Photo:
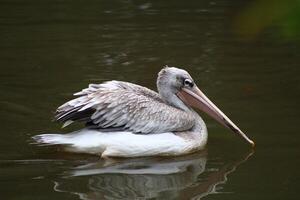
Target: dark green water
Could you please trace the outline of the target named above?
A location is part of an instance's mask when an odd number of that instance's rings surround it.
[[[223,199],[299,199],[298,189],[300,184],[299,162],[300,154],[299,114],[300,86],[299,81],[300,41],[288,40],[276,32],[276,27],[271,27],[255,37],[249,40],[237,35],[233,24],[240,12],[252,4],[248,1],[219,0],[165,1],[125,1],[113,0],[109,1],[33,0],[0,0],[0,118],[1,122],[0,139],[0,199]],[[155,89],[156,73],[165,65],[182,67],[189,71],[201,89],[250,137],[258,144],[253,151],[237,137],[205,116],[209,131],[209,140],[206,151],[187,156],[175,158],[146,158],[112,161],[105,162],[92,156],[67,154],[52,148],[37,147],[31,144],[30,138],[38,133],[69,131],[80,127],[74,127],[64,130],[60,130],[60,125],[52,122],[53,113],[58,106],[70,98],[72,94],[87,86],[90,82],[97,83],[111,79],[131,81]]]

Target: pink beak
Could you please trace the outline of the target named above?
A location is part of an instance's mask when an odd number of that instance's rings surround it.
[[[182,88],[177,94],[180,99],[186,103],[203,111],[220,123],[224,126],[230,129],[244,139],[254,147],[255,143],[250,139],[232,122],[215,104],[210,101],[198,87],[194,86],[194,88],[192,89]]]

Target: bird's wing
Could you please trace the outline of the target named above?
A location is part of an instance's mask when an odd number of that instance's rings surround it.
[[[80,92],[73,94],[80,96],[64,104],[57,109],[55,117],[57,121],[64,122],[81,121],[94,124],[99,128],[108,128],[121,127],[136,133],[159,133],[173,131],[181,131],[190,129],[194,124],[194,117],[190,114],[166,104],[163,101],[156,92],[141,86],[127,82],[115,81],[111,81],[101,84],[90,84],[88,88],[84,89]]]

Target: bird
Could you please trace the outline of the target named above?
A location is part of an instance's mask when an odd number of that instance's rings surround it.
[[[65,151],[98,155],[103,158],[120,157],[168,156],[177,156],[190,153],[204,149],[207,143],[208,134],[206,124],[200,116],[193,108],[196,108],[206,113],[222,125],[230,129],[254,147],[255,143],[250,139],[198,88],[190,74],[186,70],[175,67],[164,66],[160,71],[157,78],[157,92],[142,86],[133,83],[113,80],[104,82],[99,84],[91,84],[86,88],[74,94],[75,98],[58,107],[56,111],[55,120],[64,123],[63,127],[71,124],[74,122],[82,122],[86,125],[83,129],[66,134],[41,134],[33,137],[34,141],[40,145],[59,145],[63,146]]]

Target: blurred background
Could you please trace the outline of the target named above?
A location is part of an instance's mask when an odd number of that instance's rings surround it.
[[[0,137],[0,196],[5,199],[212,199],[300,199],[297,190],[300,183],[299,169],[300,141],[299,129],[300,89],[300,0],[191,0],[187,1],[171,0],[158,1],[142,0],[138,1],[126,0],[0,0],[0,118],[1,122]],[[72,94],[86,87],[90,83],[100,83],[106,80],[121,80],[136,83],[154,89],[158,71],[165,65],[181,67],[190,72],[200,89],[228,115],[257,145],[253,152],[237,137],[200,112],[208,125],[209,140],[205,154],[162,160],[155,158],[124,161],[126,166],[133,163],[134,167],[149,168],[165,163],[168,169],[175,165],[179,169],[162,176],[160,172],[140,174],[133,170],[129,175],[122,171],[89,171],[111,165],[90,156],[64,154],[58,149],[39,147],[31,144],[31,137],[40,133],[57,132],[68,132],[83,127],[79,125],[61,130],[60,125],[52,121],[54,109],[71,98]],[[76,176],[78,168],[82,170],[83,176]]]

